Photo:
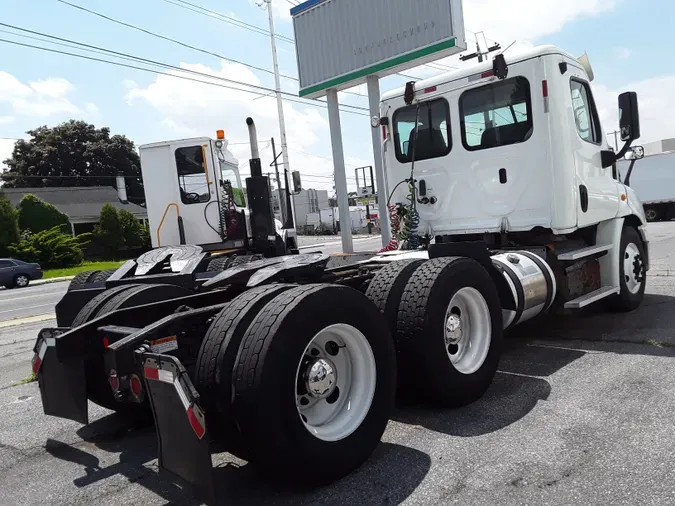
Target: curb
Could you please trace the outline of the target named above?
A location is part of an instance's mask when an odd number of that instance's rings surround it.
[[[30,282],[30,285],[36,286],[38,285],[49,284],[53,283],[64,282],[72,280],[75,276],[67,276],[65,277],[58,277],[45,279],[37,280]]]
[[[26,317],[18,317],[8,320],[0,321],[0,329],[22,325],[32,323],[36,323],[49,320],[56,319],[55,313],[47,313],[45,314]]]

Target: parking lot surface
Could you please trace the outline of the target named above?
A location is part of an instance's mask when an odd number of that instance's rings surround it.
[[[258,477],[252,467],[224,453],[213,456],[220,504],[328,505],[453,504],[472,505],[675,504],[675,483],[671,477],[675,459],[675,388],[675,223],[651,224],[652,268],[648,281],[648,295],[642,308],[633,314],[617,315],[598,310],[567,318],[549,318],[518,329],[508,336],[499,374],[485,397],[471,406],[455,410],[438,410],[420,406],[398,406],[378,450],[359,470],[338,483],[313,491],[274,485]],[[192,491],[158,475],[155,431],[91,405],[89,426],[43,416],[36,383],[10,387],[13,377],[29,376],[30,347],[38,329],[50,323],[44,322],[0,329],[0,504],[63,504],[132,505],[197,504]]]

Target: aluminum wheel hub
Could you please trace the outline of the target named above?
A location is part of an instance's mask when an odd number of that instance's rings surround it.
[[[308,393],[313,397],[319,399],[329,398],[335,389],[337,382],[337,372],[333,363],[329,360],[325,358],[318,358],[308,367],[306,377],[306,388]]]
[[[451,314],[447,319],[446,324],[446,346],[455,345],[459,343],[462,337],[462,325],[460,316],[455,314]]]
[[[634,294],[638,293],[640,291],[644,278],[644,267],[639,248],[635,244],[631,243],[627,245],[624,256],[624,274],[626,286],[629,291]]]

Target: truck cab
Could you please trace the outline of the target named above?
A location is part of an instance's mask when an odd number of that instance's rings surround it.
[[[414,175],[418,191],[416,207],[420,218],[419,231],[432,237],[514,233],[545,229],[556,235],[563,235],[632,213],[641,223],[645,222],[642,208],[635,194],[621,183],[610,166],[603,164],[611,155],[590,84],[594,76],[587,59],[577,59],[555,46],[541,46],[509,59],[503,75],[497,76],[492,62],[485,62],[413,84],[415,99],[407,105],[403,88],[383,95],[380,115],[385,118],[383,151],[386,168],[386,181],[393,203],[409,199],[408,185],[396,185]]]
[[[494,59],[425,80],[383,94],[380,106],[380,117],[373,120],[373,126],[382,127],[386,193],[395,238],[386,249],[415,249],[420,245],[482,242],[494,253],[523,248],[543,259],[552,268],[558,288],[558,301],[563,308],[578,309],[605,298],[618,296],[626,309],[636,309],[643,297],[649,261],[645,212],[635,192],[620,180],[617,165],[640,135],[637,95],[630,91],[619,96],[620,123],[623,148],[616,154],[608,144],[592,91],[593,71],[586,55],[578,59],[554,46],[540,46],[510,57],[500,53]]]
[[[251,211],[239,170],[239,163],[229,149],[223,131],[218,131],[216,139],[206,137],[166,141],[143,145],[139,147],[152,243],[153,248],[185,244],[200,245],[205,251],[232,250],[247,247],[254,233],[251,227]],[[282,229],[282,224],[269,211],[262,221],[272,220],[271,235],[275,233],[289,249],[295,248],[295,230]],[[265,206],[259,206],[263,215],[266,211]]]

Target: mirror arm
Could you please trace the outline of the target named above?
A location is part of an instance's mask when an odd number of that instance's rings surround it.
[[[616,155],[616,159],[618,160],[625,157],[626,154],[631,146],[633,139],[631,139],[627,141],[626,142],[621,150]]]
[[[630,180],[632,173],[634,167],[637,160],[633,158],[630,165],[628,170],[623,184],[626,186],[630,186]]]

